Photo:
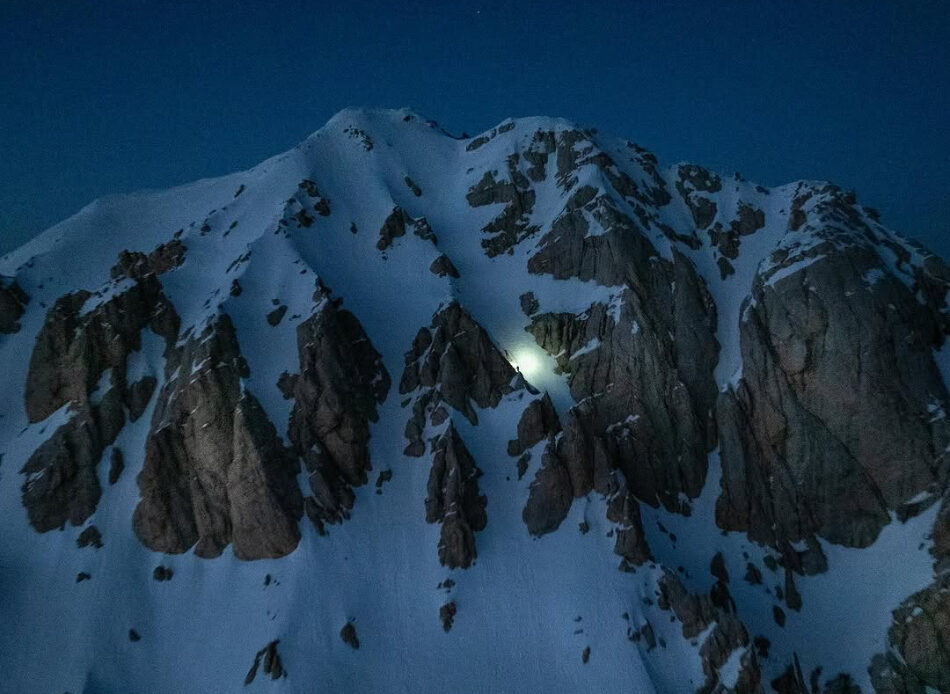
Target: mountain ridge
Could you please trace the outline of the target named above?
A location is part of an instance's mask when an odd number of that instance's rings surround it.
[[[60,666],[46,665],[47,686],[100,693],[147,681],[153,691],[232,690],[257,653],[287,691],[299,691],[321,671],[328,692],[353,685],[383,691],[539,688],[805,692],[813,681],[825,690],[946,691],[939,630],[929,633],[919,614],[943,615],[947,464],[947,268],[938,257],[880,226],[875,212],[826,182],[797,182],[770,189],[688,163],[662,167],[646,149],[554,118],[508,119],[477,137],[458,139],[409,111],[347,110],[295,147],[246,171],[170,189],[98,201],[0,260],[0,348],[8,365],[0,413],[0,515],[11,524],[0,558],[28,566],[53,586],[38,595],[44,621],[67,615],[89,642]],[[165,594],[204,617],[210,668],[174,654],[192,625],[189,614],[162,603]],[[93,636],[88,591],[103,582],[119,599],[108,630]],[[243,615],[230,614],[201,576],[228,576]],[[539,665],[525,672],[485,635],[497,629],[508,647],[528,648]],[[0,607],[26,617],[31,589],[8,577],[13,587]],[[131,628],[139,635],[111,662],[100,654]],[[33,656],[47,628],[13,632]],[[336,637],[344,624],[358,629],[358,654]],[[891,626],[890,612],[907,599],[908,627]],[[847,647],[826,636],[829,614],[847,636]],[[176,577],[159,585],[148,577],[156,561]],[[221,627],[240,636],[233,650],[211,635]],[[309,580],[326,589],[327,604],[307,600]],[[407,667],[394,682],[384,677],[397,656]],[[74,530],[102,548],[72,548]],[[333,667],[317,671],[311,652],[326,654]],[[394,578],[377,566],[383,556],[401,568]],[[452,642],[470,661],[438,655]],[[260,614],[261,564],[270,605]],[[280,590],[268,579],[285,571],[291,588]],[[27,692],[30,666],[11,671]],[[70,584],[59,562],[88,577]],[[170,662],[179,672],[156,674],[156,663]]]

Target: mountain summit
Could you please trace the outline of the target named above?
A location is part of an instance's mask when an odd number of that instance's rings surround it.
[[[665,166],[640,146],[551,118],[509,119],[475,138],[458,138],[410,111],[345,110],[293,149],[244,172],[171,189],[102,199],[0,260],[0,690],[22,692],[457,692],[712,692],[806,694],[950,692],[950,537],[947,267],[940,258],[883,227],[876,212],[833,184],[806,180],[771,189],[692,164]]]

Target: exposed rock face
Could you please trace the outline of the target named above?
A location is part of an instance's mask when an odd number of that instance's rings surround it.
[[[481,244],[486,250],[487,255],[492,256],[511,251],[513,246],[538,231],[539,227],[530,225],[529,220],[535,201],[535,192],[531,189],[529,179],[519,170],[520,154],[514,153],[507,158],[509,180],[497,180],[492,172],[486,172],[478,184],[472,187],[467,196],[468,203],[473,207],[504,203],[506,208],[482,229],[483,233],[493,235],[488,239],[484,239]]]
[[[619,488],[610,499],[607,512],[608,520],[618,524],[615,530],[615,541],[614,552],[629,564],[640,565],[654,558],[647,542],[643,528],[639,505],[635,498],[628,490]]]
[[[45,532],[63,527],[67,521],[76,526],[83,524],[96,509],[101,493],[96,469],[105,444],[93,415],[88,411],[76,413],[70,421],[60,427],[31,456],[20,471],[27,476],[22,488],[22,501],[27,510],[30,523],[38,532]]]
[[[431,328],[421,328],[414,339],[412,347],[405,357],[405,367],[400,383],[400,394],[409,394],[421,388],[414,398],[411,418],[406,427],[407,454],[421,456],[424,452],[423,435],[428,415],[445,418],[439,408],[443,402],[462,414],[473,424],[477,424],[477,416],[472,403],[482,408],[497,406],[503,395],[512,391],[517,384],[523,384],[523,379],[516,380],[516,371],[493,343],[488,335],[457,302],[453,302],[434,315]]]
[[[379,240],[377,243],[377,248],[382,251],[388,249],[392,244],[394,239],[405,235],[407,216],[400,207],[396,207],[388,217],[384,221],[379,233]]]
[[[888,640],[891,650],[886,654],[875,656],[870,668],[872,682],[876,691],[882,694],[922,694],[929,691],[950,692],[950,575],[946,574],[925,589],[907,598],[893,614],[894,618],[888,633]]]
[[[733,272],[732,267],[728,260],[734,260],[738,257],[742,237],[753,234],[765,226],[765,217],[763,211],[753,207],[747,203],[739,203],[735,219],[725,229],[720,222],[716,222],[708,232],[711,244],[716,247],[721,255],[720,260],[726,263],[720,263],[721,275],[723,279]],[[723,264],[727,269],[723,270]]]
[[[285,202],[283,218],[279,221],[279,226],[285,228],[307,229],[313,226],[317,217],[327,217],[331,214],[330,200],[321,193],[316,183],[309,179],[304,179],[299,184],[293,196]],[[234,227],[234,224],[222,235],[227,236]]]
[[[14,279],[0,276],[0,334],[9,334],[17,332],[20,328],[19,319],[23,314],[30,298],[23,291]]]
[[[429,268],[432,273],[440,277],[448,276],[452,278],[457,278],[460,276],[458,271],[455,266],[449,258],[443,254],[438,256],[432,263]]]
[[[541,535],[556,530],[569,512],[574,497],[569,471],[556,454],[556,444],[553,435],[549,440],[542,457],[542,462],[531,485],[528,499],[522,513],[522,517],[529,532],[534,535]]]
[[[396,206],[384,221],[379,233],[379,239],[376,246],[381,252],[390,248],[396,239],[405,235],[409,227],[414,234],[423,240],[436,243],[437,239],[428,222],[425,218],[414,218],[410,216],[401,208]]]
[[[708,197],[702,195],[702,193],[716,193],[722,189],[721,179],[716,175],[699,166],[692,165],[679,166],[676,188],[692,214],[693,220],[697,229],[705,229],[711,224],[717,213],[717,204]]]
[[[643,655],[641,690],[694,691],[679,673],[703,668],[703,694],[859,694],[866,626],[880,606],[867,604],[823,615],[828,590],[848,591],[828,542],[860,548],[874,541],[884,524],[931,511],[932,535],[915,523],[888,529],[906,542],[908,585],[923,565],[931,536],[935,579],[896,608],[887,643],[868,669],[878,694],[950,694],[950,427],[941,369],[950,351],[950,269],[936,257],[878,226],[876,215],[839,190],[812,183],[769,190],[689,165],[658,169],[654,156],[635,146],[557,124],[524,130],[506,122],[483,137],[407,154],[415,125],[389,124],[378,131],[363,117],[341,144],[336,123],[293,153],[245,175],[248,184],[209,182],[144,208],[132,230],[112,223],[135,218],[124,202],[105,201],[63,227],[58,243],[15,270],[35,303],[46,301],[51,272],[73,281],[67,251],[104,234],[151,239],[181,225],[173,240],[148,253],[122,252],[106,286],[59,297],[36,338],[26,385],[27,429],[0,406],[0,452],[22,463],[18,443],[44,436],[23,467],[23,503],[33,530],[79,526],[45,547],[79,554],[57,567],[28,556],[8,595],[14,614],[35,613],[44,625],[60,598],[28,604],[30,591],[73,590],[97,612],[110,597],[146,637],[136,650],[162,648],[147,617],[190,583],[195,556],[176,559],[177,583],[169,562],[156,556],[139,566],[144,592],[114,591],[120,576],[96,566],[121,548],[121,534],[103,538],[96,527],[139,498],[134,532],[151,550],[215,557],[231,548],[239,559],[278,558],[297,548],[303,514],[335,540],[320,539],[270,573],[239,571],[265,603],[251,622],[222,615],[222,624],[268,623],[297,591],[281,590],[316,560],[348,562],[322,575],[367,581],[379,593],[359,630],[364,642],[386,646],[376,630],[411,616],[391,598],[405,586],[389,581],[370,547],[409,547],[420,526],[392,516],[408,491],[421,515],[420,464],[403,461],[397,450],[425,459],[425,521],[439,525],[438,557],[445,572],[420,584],[423,627],[450,630],[460,605],[467,622],[445,637],[462,645],[480,634],[530,636],[533,602],[508,604],[515,628],[480,623],[495,596],[479,588],[486,571],[517,571],[501,578],[549,589],[549,560],[556,557],[559,586],[588,585],[557,605],[555,630],[576,621],[570,654],[600,682],[624,655],[603,646],[601,607],[624,611],[628,638]],[[552,357],[573,398],[559,408],[529,386],[490,335],[462,306],[467,299],[491,316],[506,347],[519,350],[519,325]],[[299,300],[307,277],[319,271],[396,323],[446,297],[410,345],[395,346],[386,332],[372,337],[319,282],[309,316]],[[23,345],[40,317],[13,279],[0,278],[0,345],[14,375]],[[272,424],[264,410],[274,394],[246,364],[266,363],[292,326],[297,330],[295,362],[278,380],[290,417]],[[407,347],[400,385],[405,413],[374,426],[391,384],[384,364]],[[326,682],[346,682],[361,643],[352,621],[331,631],[341,669]],[[389,524],[374,538],[335,530],[352,512],[357,488],[368,483],[369,530]],[[145,328],[165,340],[165,374],[141,377],[139,348],[152,342]],[[247,678],[285,673],[274,640],[258,652]],[[577,580],[600,576],[597,553],[612,545],[619,591]],[[411,649],[392,675],[396,689],[434,663]],[[499,641],[500,665],[485,674],[488,689],[521,664],[511,643]],[[113,691],[125,668],[95,668],[85,687]],[[245,610],[252,591],[206,592],[216,606]],[[341,610],[356,592],[325,582],[314,589]],[[360,273],[351,253],[368,242],[380,251],[371,273]],[[23,548],[23,520],[13,518],[0,549]],[[31,675],[14,652],[2,661],[21,689]],[[880,581],[888,558],[868,550],[868,581]],[[808,637],[825,629],[840,631],[840,653],[822,652],[827,640]],[[441,250],[429,221],[394,206],[393,196],[440,224]],[[334,166],[359,175],[308,180]],[[527,669],[525,682],[556,682],[556,676]],[[511,508],[521,508],[523,527],[503,527]],[[545,638],[515,642],[536,657]],[[749,542],[719,541],[728,531],[746,533]],[[164,289],[181,302],[184,331]],[[302,619],[323,608],[297,601]],[[492,528],[487,527],[489,479],[492,483]],[[579,497],[587,509],[583,518],[570,512]],[[485,253],[463,255],[477,237]],[[718,495],[715,526],[706,512]],[[588,514],[603,507],[607,523]],[[702,513],[690,508],[702,492]]]
[[[451,629],[454,623],[454,619],[457,613],[457,607],[455,601],[451,601],[440,606],[439,613],[441,623],[445,632],[448,633]]]
[[[325,522],[338,522],[347,517],[353,502],[352,487],[366,484],[368,471],[372,469],[368,450],[369,422],[377,420],[377,405],[384,401],[390,386],[390,378],[377,352],[355,316],[339,306],[341,301],[329,298],[327,290],[320,288],[314,298],[319,304],[312,316],[297,327],[297,339],[300,373],[283,382],[284,394],[295,399],[288,435],[298,456],[303,457],[310,479],[311,495],[305,499],[307,514],[321,531]]]
[[[263,648],[256,653],[253,663],[244,680],[244,685],[246,686],[252,683],[255,679],[262,662],[264,667],[264,673],[270,676],[273,681],[288,676],[284,668],[277,647],[280,640],[274,640],[269,643]]]
[[[125,290],[103,303],[95,304],[97,296],[86,291],[81,291],[61,297],[50,310],[37,338],[31,357],[25,392],[25,404],[30,423],[41,421],[67,403],[81,408],[89,403],[91,393],[97,388],[104,373],[109,370],[109,390],[116,389],[121,401],[137,412],[145,393],[132,393],[125,379],[127,356],[141,347],[141,331],[147,327],[170,342],[177,336],[178,320],[174,310],[162,293],[160,282],[153,272],[134,279],[123,277],[106,286],[109,291]],[[85,309],[87,303],[95,305],[91,310]],[[108,391],[101,399],[109,398]]]
[[[518,456],[527,449],[532,447],[545,438],[550,433],[558,433],[560,429],[560,424],[552,402],[549,396],[546,392],[541,398],[531,401],[523,411],[517,427],[517,438],[508,442],[508,453],[512,456]]]
[[[768,543],[800,540],[816,534],[836,543],[858,547],[869,545],[889,519],[888,513],[928,488],[945,489],[950,462],[943,456],[950,438],[950,427],[944,417],[933,415],[947,407],[947,393],[931,352],[943,342],[943,319],[934,303],[922,303],[905,285],[883,270],[879,256],[865,245],[833,236],[805,249],[781,249],[773,255],[774,266],[757,278],[741,324],[742,377],[736,388],[719,397],[718,416],[722,437],[723,493],[716,508],[720,527],[748,531],[751,538]],[[850,214],[854,210],[835,197],[812,215]],[[787,276],[782,270],[798,263],[800,269]]]
[[[713,336],[714,313],[704,289],[684,262],[681,271],[672,270],[676,289],[662,312],[646,311],[636,292],[623,290],[619,315],[604,304],[596,304],[583,314],[542,314],[534,316],[529,328],[539,345],[557,357],[559,368],[568,372],[572,395],[579,402],[562,417],[563,435],[557,439],[556,454],[570,474],[573,496],[583,496],[593,489],[604,495],[610,494],[612,471],[620,469],[632,494],[650,505],[663,504],[668,510],[683,511],[681,496],[698,497],[705,480],[707,451],[715,444],[715,430],[710,419],[716,392],[711,373],[717,345]]]
[[[266,319],[270,326],[275,327],[281,322],[288,309],[287,305],[281,305],[276,308],[267,314]]]
[[[91,525],[82,531],[77,539],[77,547],[81,548],[88,547],[99,549],[103,547],[101,533],[95,525]]]
[[[697,595],[689,592],[675,574],[667,572],[659,582],[660,593],[657,605],[662,609],[670,610],[681,624],[684,638],[694,639],[713,625],[712,629],[700,645],[699,651],[701,655],[706,682],[700,691],[713,692],[719,680],[719,670],[735,650],[745,650],[740,662],[741,666],[735,692],[761,692],[759,667],[755,653],[749,646],[750,641],[746,628],[730,607],[718,607],[711,595]]]
[[[126,277],[140,280],[150,275],[161,275],[182,265],[185,259],[187,248],[178,238],[155,247],[149,254],[138,252],[124,251],[120,252],[117,263],[111,270],[112,279],[119,279]]]
[[[309,198],[309,202],[313,210],[317,215],[325,217],[330,215],[330,201],[322,194],[314,181],[305,178],[299,185],[299,189]],[[306,204],[300,198],[301,205]]]
[[[536,314],[528,328],[540,346],[558,359],[558,367],[569,374],[571,393],[579,403],[562,416],[563,435],[556,441],[556,454],[570,475],[573,495],[581,497],[593,489],[604,495],[611,493],[612,470],[622,470],[626,486],[639,499],[651,505],[663,504],[669,510],[682,511],[681,494],[691,499],[701,492],[705,479],[707,454],[717,442],[713,417],[716,389],[712,376],[718,352],[715,305],[690,261],[674,250],[672,263],[662,259],[633,220],[619,211],[612,199],[583,190],[577,190],[528,263],[529,271],[566,279],[573,277],[620,288],[609,306],[599,302],[582,314]],[[641,224],[651,222],[642,204],[651,199],[664,204],[670,199],[661,186],[645,189],[631,180],[614,178],[610,182],[642,211]],[[599,234],[589,234],[595,224],[604,230]]]
[[[173,267],[184,251],[165,244],[149,254],[123,252],[113,272],[114,280],[96,295],[84,290],[60,297],[48,313],[32,352],[25,393],[25,404],[29,422],[40,422],[68,403],[73,415],[28,459],[21,472],[28,476],[23,486],[23,500],[34,528],[43,532],[62,526],[67,520],[76,525],[83,523],[95,509],[101,493],[96,470],[105,448],[113,442],[124,425],[127,412],[134,421],[148,403],[156,382],[151,376],[129,385],[126,378],[128,356],[141,347],[141,331],[147,327],[171,344],[178,333],[178,317],[164,295],[156,272]],[[97,304],[97,297],[108,292],[109,299]]]
[[[945,494],[933,529],[933,551],[935,558],[935,573],[939,575],[950,568],[950,490]]]
[[[236,556],[243,559],[284,556],[295,548],[299,537],[297,522],[302,512],[302,502],[295,478],[298,462],[287,452],[255,397],[243,387],[240,379],[248,374],[229,317],[222,314],[198,336],[193,336],[167,357],[165,385],[161,391],[146,446],[144,467],[138,479],[141,497],[133,518],[134,531],[146,546],[160,552],[181,553],[193,546],[200,557],[216,557],[231,542]]]
[[[486,507],[487,499],[479,491],[477,479],[482,474],[451,422],[445,432],[435,440],[433,460],[427,485],[426,510],[426,520],[430,523],[438,522],[442,524],[438,551],[441,564],[451,568],[468,568],[477,556],[474,533],[484,529],[487,523]]]
[[[119,479],[124,468],[124,458],[120,449],[113,447],[110,456],[110,466],[108,476],[109,485],[115,484]]]
[[[534,293],[529,291],[521,295],[519,299],[522,311],[526,316],[530,316],[537,312],[540,306],[539,302],[535,296]]]

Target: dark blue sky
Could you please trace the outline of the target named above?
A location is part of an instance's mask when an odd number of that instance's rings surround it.
[[[197,2],[46,0],[2,0],[0,8],[0,254],[104,194],[172,185],[244,168],[294,145],[344,106],[410,106],[456,132],[484,130],[510,115],[560,115],[639,142],[668,163],[687,159],[771,185],[802,178],[823,178],[857,190],[860,200],[881,209],[886,223],[950,257],[950,4],[941,0],[905,2],[756,2],[739,0],[660,2],[499,2],[483,0],[312,3],[299,0],[204,0]]]

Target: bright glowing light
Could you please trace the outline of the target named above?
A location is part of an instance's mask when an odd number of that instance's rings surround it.
[[[535,354],[528,350],[522,349],[515,353],[512,363],[526,378],[530,379],[541,372],[541,360]]]

